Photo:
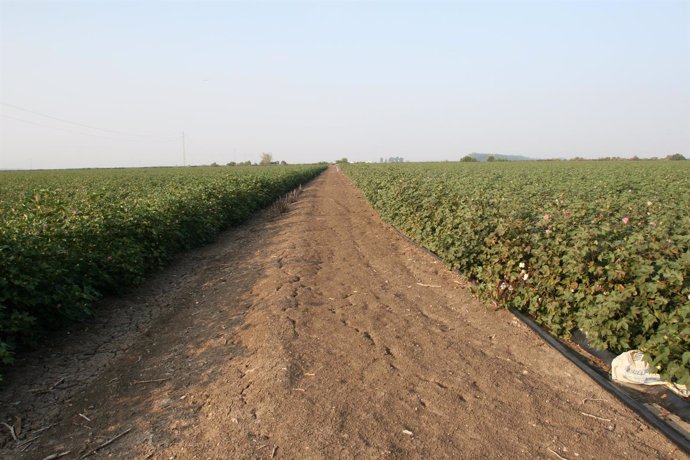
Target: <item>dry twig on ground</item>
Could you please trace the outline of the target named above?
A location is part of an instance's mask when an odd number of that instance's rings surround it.
[[[133,384],[139,384],[156,383],[166,381],[170,379],[171,378],[163,378],[159,379],[144,380],[138,381],[133,381]]]
[[[14,427],[4,422],[1,422],[3,426],[5,426],[9,431],[14,441],[18,441],[18,439],[16,435]]]
[[[586,416],[592,418],[603,421],[607,422],[611,422],[611,420],[593,415],[588,413],[582,412],[581,413],[581,414]]]
[[[65,456],[71,453],[71,451],[64,451],[66,452],[59,453],[55,453],[48,456],[43,459],[44,460],[54,460]]]
[[[94,454],[101,449],[105,447],[106,447],[125,435],[129,433],[132,429],[133,428],[128,428],[128,429],[119,434],[107,441],[98,446],[80,457],[80,459],[83,459],[89,456]]]
[[[546,449],[553,454],[561,460],[567,460],[567,458],[563,457],[553,450],[549,448]]]

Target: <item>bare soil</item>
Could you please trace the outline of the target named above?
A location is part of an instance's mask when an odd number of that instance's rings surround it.
[[[13,440],[7,428],[0,425],[0,457],[36,459],[71,451],[61,459],[75,459],[91,453],[91,458],[449,458],[686,458],[669,441],[609,395],[506,311],[497,311],[472,297],[464,280],[385,225],[350,181],[333,167],[310,184],[286,214],[264,212],[243,226],[224,232],[215,244],[190,252],[125,297],[104,301],[96,319],[57,336],[49,349],[22,357],[22,362],[10,371],[0,392],[0,420],[17,429],[19,442]]]

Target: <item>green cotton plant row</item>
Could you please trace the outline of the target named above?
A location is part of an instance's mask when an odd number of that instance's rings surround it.
[[[265,167],[216,167],[49,171],[33,172],[0,172],[0,363],[10,363],[15,348],[33,344],[44,330],[89,316],[94,302],[106,294],[119,292],[141,282],[146,273],[161,266],[176,252],[212,241],[221,229],[241,222],[254,212],[323,171],[324,166],[269,166]]]
[[[348,165],[345,170],[383,218],[475,282],[480,297],[530,314],[553,333],[566,338],[579,328],[595,347],[617,353],[632,349],[644,350],[652,366],[666,379],[687,385],[690,381],[690,162],[646,161],[551,162],[405,164],[401,165]]]

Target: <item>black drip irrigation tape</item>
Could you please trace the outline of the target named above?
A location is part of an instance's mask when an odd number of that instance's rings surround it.
[[[664,434],[667,438],[673,442],[686,453],[690,453],[690,442],[687,437],[655,415],[655,414],[642,404],[625,393],[618,388],[605,376],[590,366],[576,353],[562,343],[538,325],[533,319],[514,309],[510,309],[511,313],[519,319],[542,338],[546,342],[558,351],[569,360],[588,375],[597,383],[631,409],[651,425]]]
[[[540,326],[530,317],[514,309],[509,309],[511,313],[536,333],[548,344],[559,352],[584,372],[604,389],[664,435],[684,452],[690,455],[690,440],[683,433],[667,423],[642,404],[618,388],[611,382],[606,374],[589,365],[580,355],[554,337]],[[397,228],[391,225],[394,230],[403,238],[410,243],[429,254],[439,261],[445,263],[439,256],[410,238]]]

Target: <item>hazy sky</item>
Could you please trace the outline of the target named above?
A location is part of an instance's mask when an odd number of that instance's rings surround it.
[[[46,2],[1,0],[0,168],[44,168],[173,165],[183,163],[181,133],[185,131],[188,164],[253,160],[264,151],[290,163],[332,160],[345,156],[351,160],[378,161],[379,157],[400,156],[411,161],[456,159],[472,151],[527,155],[539,158],[562,156],[662,156],[676,152],[690,155],[690,1],[533,2],[266,2],[54,1]]]

